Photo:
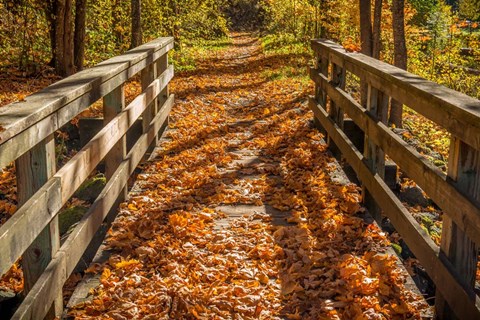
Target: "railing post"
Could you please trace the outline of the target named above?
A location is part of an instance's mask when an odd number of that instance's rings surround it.
[[[168,66],[168,53],[166,53],[158,59],[156,63],[157,73],[157,77],[159,77],[163,72],[167,70]],[[169,93],[168,84],[159,94],[157,101],[157,104],[155,113],[157,113],[162,107],[167,100],[169,96]],[[169,118],[168,116],[164,124],[160,129],[156,138],[158,143],[158,140],[161,136],[168,125],[169,123]]]
[[[346,73],[345,69],[341,66],[334,63],[332,63],[332,78],[331,80],[333,85],[343,90],[345,89],[346,79]],[[343,129],[344,112],[342,108],[336,105],[335,102],[331,101],[331,108],[330,115],[335,122],[339,125],[339,127]]]
[[[331,81],[333,85],[341,89],[345,89],[346,76],[344,68],[332,62],[331,67],[332,72]],[[343,130],[344,116],[344,112],[339,105],[338,107],[332,99],[330,105],[329,115],[338,126]],[[336,156],[340,156],[340,151],[333,141],[329,137],[327,142],[332,152]]]
[[[19,206],[24,203],[53,176],[56,170],[55,145],[53,133],[16,160],[17,194]],[[58,251],[60,244],[60,239],[58,221],[56,216],[51,222],[39,235],[22,256],[22,265],[24,276],[24,294],[26,295],[46,268],[54,255]],[[45,319],[52,319],[61,314],[63,306],[61,288],[58,296],[49,311]]]
[[[454,268],[460,282],[473,301],[477,298],[474,291],[476,278],[478,251],[479,248],[469,238],[452,220],[449,216],[444,214],[442,224],[441,250],[440,259],[448,259]],[[457,188],[464,193],[476,200],[480,200],[480,151],[473,148],[452,135],[451,141],[448,168],[448,177],[454,181]],[[438,319],[457,319],[453,311],[447,304],[443,297],[437,292],[435,308]]]
[[[104,97],[103,100],[104,124],[106,124],[125,108],[125,103],[124,84],[122,84]],[[108,181],[111,177],[120,164],[125,158],[127,153],[126,142],[126,135],[120,139],[120,140],[110,151],[105,158],[105,175]],[[126,186],[118,199],[121,201],[127,197],[127,188]]]
[[[387,95],[372,86],[369,84],[367,85],[366,108],[367,110],[383,123],[386,124],[388,117],[388,109],[389,99]],[[368,135],[365,135],[364,155],[368,165],[372,173],[378,173],[381,178],[385,180],[385,154],[383,150],[370,141]],[[367,189],[363,186],[363,195],[364,203],[372,216],[377,222],[381,222],[381,209],[375,201],[374,198]]]
[[[314,54],[316,54],[315,69],[328,78],[328,67],[329,63],[328,59],[319,51]],[[327,107],[327,96],[326,91],[321,88],[317,83],[315,86],[315,98],[325,111]],[[326,131],[321,125],[318,119],[314,118],[314,125],[322,134],[326,135]]]
[[[141,71],[141,86],[143,91],[156,79],[157,75],[157,65],[155,61]],[[143,133],[147,132],[151,122],[155,115],[157,111],[157,107],[158,99],[156,98],[145,110],[142,115],[142,121]],[[156,144],[156,139],[154,139],[147,152],[148,153],[152,152]]]

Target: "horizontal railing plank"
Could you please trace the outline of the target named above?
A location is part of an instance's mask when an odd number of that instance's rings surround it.
[[[116,170],[101,193],[61,248],[67,254],[67,274],[71,274],[94,235],[96,231],[91,228],[96,225],[96,222],[102,222],[112,206],[113,206],[123,188],[127,184],[128,179],[142,159],[152,141],[166,120],[174,103],[174,96],[171,95],[151,122],[147,132],[140,137],[122,162]]]
[[[476,149],[480,151],[480,101],[461,93],[442,86],[384,62],[358,53],[347,52],[339,45],[327,40],[312,40],[312,48],[322,54],[334,54],[336,60],[343,60],[343,62],[336,61],[349,71],[366,80],[374,87],[378,89],[443,127],[455,136]]]
[[[130,176],[142,159],[149,146],[166,120],[174,102],[174,96],[171,95],[153,119],[147,132],[140,137],[109,180],[100,194],[49,264],[47,268],[14,315],[11,320],[22,319],[42,319],[49,310],[44,306],[50,306],[56,296],[50,292],[58,292],[72,272],[98,229],[116,201],[118,196],[126,185]]]
[[[137,97],[120,113],[111,121],[83,148],[66,164],[24,205],[0,228],[0,274],[2,275],[9,270],[12,265],[23,253],[38,235],[48,224],[58,212],[62,206],[72,195],[109,151],[127,131],[130,127],[140,116],[145,109],[166,86],[173,76],[173,66],[171,66],[141,94]]]
[[[480,319],[480,303],[477,298],[475,302],[470,301],[471,292],[467,292],[457,281],[452,267],[447,260],[439,258],[439,249],[411,215],[378,174],[372,174],[364,160],[364,156],[360,153],[342,130],[329,117],[327,112],[311,97],[309,100],[309,104],[316,117],[340,150],[369,192],[375,195],[375,200],[384,211],[411,250],[419,260],[442,294],[460,319]]]
[[[34,145],[65,124],[95,101],[104,96],[173,48],[173,38],[160,38],[149,43],[136,48],[120,56],[115,57],[60,81],[28,97],[24,101],[11,104],[0,108],[0,155],[0,168],[5,166],[27,151]]]
[[[411,177],[415,177],[415,181],[440,208],[453,219],[458,226],[476,243],[480,245],[480,205],[476,201],[465,195],[457,189],[441,170],[432,164],[387,127],[379,121],[344,91],[330,84],[327,78],[311,67],[310,72],[311,79],[320,86],[335,103],[341,106],[352,120],[361,128],[370,139],[384,151]]]

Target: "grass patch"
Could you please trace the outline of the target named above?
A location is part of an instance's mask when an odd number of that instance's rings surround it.
[[[185,41],[177,45],[175,49],[170,51],[170,58],[174,65],[176,71],[191,71],[196,69],[196,60],[208,58],[212,52],[220,51],[226,49],[232,42],[231,38],[225,37],[215,39],[197,39],[194,41]]]
[[[285,79],[290,78],[296,78],[308,82],[309,78],[305,67],[303,68],[299,68],[287,66],[284,66],[276,69],[266,70],[262,72],[262,77],[270,81]]]
[[[291,34],[271,34],[265,36],[261,38],[262,46],[264,53],[269,54],[311,54],[312,52],[310,48],[309,43],[298,39]]]

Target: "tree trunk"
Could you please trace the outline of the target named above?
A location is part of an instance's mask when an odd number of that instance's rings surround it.
[[[53,25],[55,37],[54,46],[55,69],[57,74],[64,77],[68,76],[74,73],[73,48],[72,25],[72,0],[56,0],[56,11],[55,20]]]
[[[53,27],[55,28],[55,46],[54,50],[55,54],[54,58],[55,62],[54,64],[55,68],[57,74],[64,76],[65,75],[64,60],[64,40],[65,10],[66,0],[56,0],[56,12],[55,19]]]
[[[45,11],[46,19],[48,23],[50,40],[51,52],[51,59],[48,65],[55,68],[56,52],[56,21],[57,5],[57,1],[55,0],[49,0],[46,5],[45,7]]]
[[[360,0],[360,28],[361,52],[366,55],[372,56],[373,50],[373,39],[371,17],[371,0]],[[366,83],[362,81],[360,85],[361,104],[365,107],[367,106],[367,92],[368,88]]]
[[[371,19],[371,4],[370,0],[360,0],[360,28],[361,48],[361,52],[366,55],[372,56],[373,44],[372,26]]]
[[[83,68],[84,59],[85,51],[85,33],[86,11],[86,6],[87,0],[76,0],[75,20],[74,41],[74,60],[76,71],[81,71]]]
[[[130,48],[134,48],[142,44],[142,40],[141,19],[141,0],[131,0],[131,21],[132,31],[131,44]]]
[[[407,52],[405,36],[404,15],[404,0],[393,0],[392,7],[393,30],[394,46],[394,65],[402,69],[407,70]],[[399,128],[403,127],[402,126],[402,118],[403,106],[399,101],[392,100],[390,113],[389,122]]]
[[[74,73],[74,61],[73,30],[73,22],[72,18],[73,8],[73,0],[65,0],[65,8],[64,31],[64,56],[63,54],[64,60],[64,69],[65,71],[64,76],[68,76]]]
[[[372,56],[377,59],[380,59],[381,45],[381,30],[382,8],[382,0],[375,0],[374,9],[373,30],[373,43]]]

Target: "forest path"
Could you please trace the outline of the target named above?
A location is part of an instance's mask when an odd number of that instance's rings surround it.
[[[105,264],[91,266],[90,270],[98,275],[99,284],[84,301],[70,308],[69,314],[80,319],[98,318],[129,319],[350,319],[418,318],[425,306],[420,298],[403,287],[405,275],[397,266],[396,258],[386,254],[389,243],[384,234],[375,226],[366,224],[359,214],[361,207],[358,188],[338,178],[337,164],[327,152],[321,135],[312,126],[312,114],[306,106],[306,96],[313,88],[303,77],[286,77],[282,70],[298,56],[264,54],[258,39],[246,34],[233,34],[231,44],[220,50],[211,51],[208,57],[198,59],[196,70],[177,74],[171,88],[177,99],[171,117],[170,128],[145,167],[106,240],[106,246],[115,252]]]

